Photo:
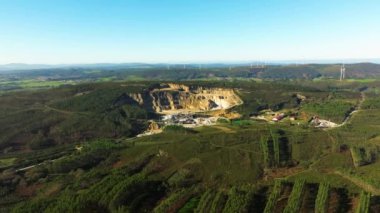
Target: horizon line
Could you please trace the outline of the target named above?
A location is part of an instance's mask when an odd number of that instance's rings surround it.
[[[86,65],[107,64],[114,65],[121,64],[153,64],[151,65],[160,64],[173,64],[171,65],[180,64],[216,64],[214,63],[223,64],[234,64],[257,63],[273,64],[275,63],[279,64],[310,63],[328,64],[343,63],[380,63],[380,58],[346,58],[342,59],[277,59],[267,59],[269,60],[264,59],[240,60],[190,60],[168,61],[135,61],[113,62],[77,62],[69,63],[71,62],[64,63],[66,62],[60,63],[32,63],[16,62],[12,62],[0,64],[0,66],[15,65],[35,65],[58,66],[71,66]]]

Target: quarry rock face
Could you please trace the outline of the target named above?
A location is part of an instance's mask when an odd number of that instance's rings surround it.
[[[155,131],[160,130],[160,128],[159,124],[153,121],[151,121],[148,127],[148,131]]]
[[[144,101],[141,94],[139,93],[132,93],[128,94],[131,98],[141,105],[142,105]]]
[[[145,106],[150,105],[151,109],[157,113],[166,114],[209,111],[215,110],[226,109],[242,104],[243,102],[233,89],[216,88],[191,87],[186,85],[169,83],[170,84],[162,84],[157,88],[152,89],[144,94],[129,94],[130,97],[141,105]]]

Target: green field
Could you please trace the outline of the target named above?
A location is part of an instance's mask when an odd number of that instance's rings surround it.
[[[16,158],[8,158],[4,159],[0,159],[0,168],[4,168],[14,165],[14,164],[16,160]]]

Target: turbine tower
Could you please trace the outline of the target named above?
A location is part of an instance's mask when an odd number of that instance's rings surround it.
[[[342,81],[345,77],[345,73],[346,69],[344,64],[341,65],[340,74],[340,81]]]

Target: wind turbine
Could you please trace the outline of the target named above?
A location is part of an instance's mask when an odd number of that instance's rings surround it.
[[[345,77],[345,73],[346,69],[344,64],[341,65],[340,74],[340,81],[342,81]]]

